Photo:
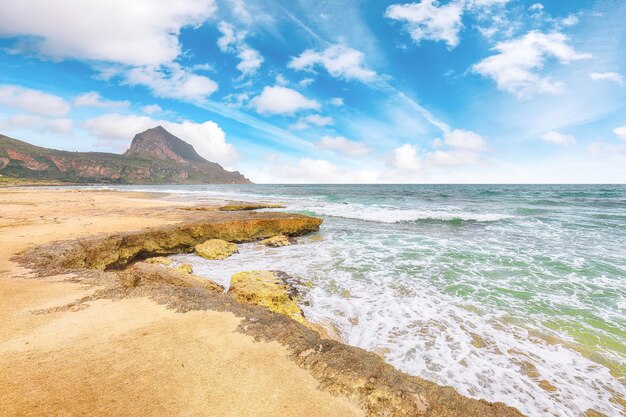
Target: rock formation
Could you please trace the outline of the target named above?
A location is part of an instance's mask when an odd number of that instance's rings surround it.
[[[279,235],[260,241],[258,244],[270,247],[279,247],[288,246],[292,244],[292,242],[287,236],[283,235]]]
[[[287,274],[282,274],[272,271],[255,270],[236,273],[231,278],[230,285],[228,293],[235,297],[237,301],[263,306],[274,312],[286,315],[301,323],[305,324],[304,315],[296,300],[297,291],[280,278]]]
[[[195,246],[195,250],[198,255],[206,259],[213,260],[220,260],[225,259],[238,252],[237,244],[230,243],[220,239],[210,239]]]

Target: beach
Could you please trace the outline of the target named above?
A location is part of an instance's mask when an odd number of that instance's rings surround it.
[[[52,241],[92,243],[112,234],[171,227],[207,216],[222,224],[257,225],[272,221],[288,222],[289,215],[184,210],[191,204],[152,198],[152,194],[75,189],[0,189],[0,243],[3,249],[0,256],[0,314],[3,324],[0,335],[0,414],[5,415],[160,415],[265,416],[278,415],[309,416],[396,415],[521,415],[512,408],[462,397],[456,391],[399,372],[376,355],[323,338],[295,321],[259,307],[240,305],[222,293],[217,294],[192,286],[179,287],[158,283],[125,290],[115,287],[111,278],[116,272],[79,270],[51,271],[28,269],[15,255],[24,251],[38,269],[48,262],[53,270],[55,259],[41,260],[43,253],[65,247]]]

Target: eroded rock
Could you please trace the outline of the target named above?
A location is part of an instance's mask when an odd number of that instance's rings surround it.
[[[224,292],[224,287],[208,279],[188,273],[176,268],[170,268],[163,265],[151,263],[139,262],[123,271],[118,273],[118,281],[123,287],[134,288],[142,285],[151,284],[165,284],[177,287],[198,287],[209,290],[213,292]]]
[[[293,287],[289,285],[281,278],[280,274],[273,271],[256,270],[236,273],[232,276],[228,293],[234,296],[238,301],[263,306],[274,312],[282,314],[292,318],[301,323],[305,323],[303,312],[297,303],[297,290]]]
[[[258,242],[259,245],[263,245],[269,247],[279,247],[288,246],[292,244],[292,242],[287,236],[283,235],[278,235],[267,239],[261,240],[263,241]]]
[[[225,259],[238,252],[237,245],[220,239],[210,239],[195,246],[195,250],[198,255],[210,260],[220,260]]]

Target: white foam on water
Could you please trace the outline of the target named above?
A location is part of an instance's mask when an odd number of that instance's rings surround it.
[[[385,223],[394,223],[427,220],[441,221],[445,222],[450,221],[494,222],[515,217],[507,214],[491,213],[477,213],[467,212],[457,209],[444,210],[440,209],[402,209],[394,207],[377,206],[348,203],[350,204],[324,203],[312,204],[305,202],[301,203],[292,207],[300,210],[313,212],[319,215]]]
[[[451,385],[464,395],[508,404],[531,416],[580,416],[590,408],[612,416],[622,412],[610,400],[612,392],[626,394],[623,385],[610,374],[608,369],[583,357],[580,353],[561,344],[550,344],[528,333],[528,328],[509,322],[501,312],[442,293],[424,280],[414,280],[415,267],[397,275],[389,274],[385,263],[400,259],[399,248],[385,245],[385,241],[354,242],[350,244],[344,240],[333,241],[332,236],[324,235],[327,240],[313,243],[302,237],[301,244],[283,248],[267,248],[252,244],[239,245],[241,252],[224,261],[209,261],[191,254],[174,256],[176,260],[193,263],[195,273],[208,277],[227,287],[232,274],[243,270],[258,269],[281,270],[313,283],[313,289],[301,288],[307,302],[303,307],[306,316],[313,321],[337,330],[346,343],[372,351],[386,351],[385,360],[404,371],[444,385]],[[473,332],[486,344],[481,348],[472,346]],[[548,392],[538,384],[545,380],[557,390]],[[537,370],[539,377],[528,375],[526,363]],[[429,260],[421,262],[426,270]]]
[[[266,248],[251,244],[240,245],[241,252],[224,261],[210,261],[191,255],[177,255],[175,259],[193,264],[195,274],[206,276],[227,287],[232,274],[243,270],[258,269],[282,270],[312,283],[314,288],[301,288],[307,304],[302,306],[308,318],[338,332],[346,343],[386,354],[384,360],[409,373],[455,388],[464,395],[513,405],[529,416],[580,416],[590,408],[613,417],[626,412],[610,400],[613,394],[626,397],[625,384],[610,374],[608,368],[590,360],[571,347],[577,343],[567,332],[574,327],[615,340],[616,335],[586,322],[578,313],[618,329],[623,326],[626,302],[613,294],[626,295],[624,252],[618,241],[611,245],[603,244],[604,233],[583,217],[574,217],[572,229],[564,234],[564,224],[552,215],[548,222],[534,216],[511,215],[515,210],[489,205],[419,201],[392,205],[328,201],[324,196],[254,195],[241,191],[164,188],[163,192],[178,194],[179,198],[263,201],[286,204],[286,211],[298,211],[328,216],[321,230],[325,241],[308,243],[282,248]],[[598,349],[597,353],[623,366],[626,358],[622,353]],[[550,344],[535,335],[547,335],[560,342]],[[557,388],[554,392],[540,387],[541,381]],[[463,226],[432,228],[439,222]],[[556,329],[545,324],[556,320]],[[625,346],[618,334],[617,346]]]

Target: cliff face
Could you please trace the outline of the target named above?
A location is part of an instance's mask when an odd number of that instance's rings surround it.
[[[89,152],[84,153],[60,151],[35,146],[0,134],[0,174],[6,177],[40,179],[85,183],[151,184],[166,183],[250,183],[250,181],[238,172],[227,171],[218,164],[206,160],[199,155],[191,145],[173,135],[162,127],[158,126],[136,135],[129,148],[123,155]]]

